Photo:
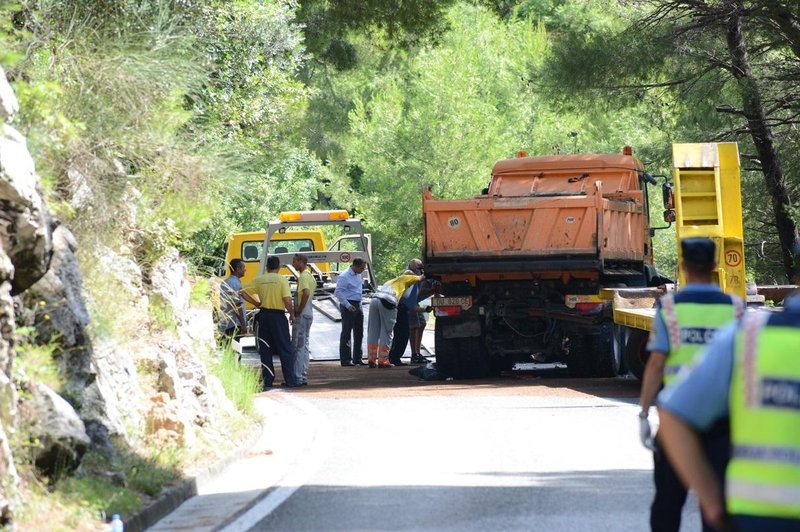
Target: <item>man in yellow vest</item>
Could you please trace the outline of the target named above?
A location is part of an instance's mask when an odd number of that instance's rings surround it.
[[[308,372],[310,357],[310,330],[313,320],[313,296],[316,289],[316,281],[307,268],[308,264],[308,255],[297,253],[293,256],[292,265],[299,274],[296,291],[296,298],[294,302],[295,320],[292,330],[292,343],[296,365],[295,374],[301,385],[308,385]]]
[[[393,366],[389,359],[390,348],[392,343],[394,325],[397,317],[397,310],[398,302],[408,287],[425,280],[425,275],[402,274],[383,284],[375,293],[369,307],[368,333],[367,337],[368,357],[369,367],[373,368],[377,367],[388,368]]]
[[[677,532],[680,528],[681,516],[687,492],[660,448],[660,440],[652,438],[648,415],[659,390],[673,382],[680,371],[689,371],[696,362],[699,353],[711,340],[718,329],[742,314],[745,305],[739,298],[725,294],[712,282],[712,273],[715,268],[716,251],[714,242],[707,238],[686,238],[681,241],[682,261],[681,266],[687,283],[679,292],[666,294],[658,303],[648,348],[651,353],[645,369],[640,398],[640,435],[643,444],[654,452],[654,472],[655,494],[651,507],[650,522],[652,531]],[[708,430],[704,437],[704,442],[710,455],[714,457],[715,467],[721,478],[728,455],[728,424],[725,418]],[[709,530],[708,525],[704,522],[704,530]]]
[[[693,372],[659,395],[660,439],[679,476],[697,494],[704,517],[716,530],[759,531],[779,532],[800,530],[800,293],[786,299],[782,312],[757,312],[749,314],[740,324],[734,324],[720,331]],[[698,434],[725,416],[730,416],[731,456],[725,473],[724,484],[717,479],[701,446]]]

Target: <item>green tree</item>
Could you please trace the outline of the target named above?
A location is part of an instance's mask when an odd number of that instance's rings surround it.
[[[431,185],[435,196],[442,198],[465,198],[475,196],[487,184],[493,163],[524,149],[533,155],[579,152],[618,152],[623,144],[633,144],[645,161],[659,167],[666,159],[665,131],[670,127],[672,115],[648,101],[612,106],[589,100],[578,103],[543,84],[540,70],[549,52],[549,37],[539,23],[529,18],[503,21],[484,8],[460,4],[449,11],[446,21],[449,28],[437,44],[406,52],[391,51],[374,40],[358,42],[362,66],[330,77],[331,91],[341,96],[352,95],[354,102],[341,150],[330,155],[335,176],[327,191],[335,204],[350,208],[366,218],[375,242],[381,275],[388,276],[402,268],[410,256],[418,255],[421,244],[421,186]],[[593,20],[593,10],[582,15],[585,20]]]
[[[797,64],[792,29],[797,21],[797,13],[785,2],[768,2],[728,0],[719,2],[654,1],[624,12],[608,10],[618,14],[622,23],[606,27],[588,25],[578,31],[564,32],[555,44],[552,59],[546,72],[549,85],[569,88],[569,94],[577,99],[596,98],[619,102],[649,99],[667,109],[674,118],[673,137],[677,140],[739,140],[745,162],[745,192],[758,186],[749,182],[755,171],[759,172],[770,197],[758,194],[745,199],[749,264],[758,266],[759,278],[776,277],[774,264],[788,277],[794,276],[790,249],[798,234],[794,219],[793,197],[796,186],[788,177],[787,168],[797,168],[797,157],[789,147],[797,142],[797,93],[795,84]]]
[[[373,38],[377,35],[383,36],[395,46],[410,47],[432,39],[445,29],[445,12],[456,0],[409,0],[401,2],[390,0],[308,0],[301,3],[297,19],[305,27],[305,42],[316,60],[343,70],[355,67],[358,63],[358,49],[353,43],[353,39],[365,36]]]
[[[531,146],[530,133],[536,119],[530,101],[533,96],[523,77],[531,62],[537,61],[547,49],[545,35],[531,20],[521,21],[507,26],[485,10],[469,6],[456,6],[449,12],[446,21],[450,27],[438,46],[429,46],[393,64],[392,70],[373,82],[365,96],[356,98],[350,117],[350,133],[344,143],[344,156],[334,163],[335,175],[329,191],[335,202],[353,209],[366,220],[375,237],[375,247],[382,260],[378,267],[384,277],[402,268],[409,258],[419,254],[421,222],[421,186],[431,185],[435,194],[442,197],[473,195],[485,186],[494,160]]]

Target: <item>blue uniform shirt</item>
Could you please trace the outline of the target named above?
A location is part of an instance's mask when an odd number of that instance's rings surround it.
[[[243,316],[246,316],[244,300],[239,294],[243,287],[240,278],[235,275],[230,275],[220,284],[220,319],[218,323],[218,329],[223,332],[235,327],[243,327],[247,324],[239,324],[239,310]]]
[[[647,351],[657,351],[665,353],[669,353],[670,349],[669,335],[661,312],[661,301],[659,300],[656,307],[656,314],[653,323],[653,329],[651,332],[647,346]],[[717,285],[708,283],[695,283],[688,284],[678,293],[685,294],[722,293],[722,291]]]
[[[337,279],[334,295],[340,304],[346,308],[350,305],[349,301],[360,302],[355,306],[360,306],[363,290],[363,279],[362,274],[354,272],[351,266],[344,272],[339,275]]]
[[[732,375],[733,357],[735,338],[738,331],[738,321],[719,330],[714,339],[701,356],[701,361],[690,373],[662,391],[658,397],[658,402],[661,407],[665,408],[694,428],[702,431],[708,429],[715,421],[728,415],[729,388]],[[800,295],[793,295],[785,301],[784,312],[800,313]]]
[[[399,305],[407,309],[412,309],[417,306],[419,301],[420,291],[420,283],[415,283],[406,290],[403,295],[399,301]]]

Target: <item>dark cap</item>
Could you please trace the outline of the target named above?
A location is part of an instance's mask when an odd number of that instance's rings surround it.
[[[681,239],[681,245],[682,255],[683,259],[690,263],[700,265],[709,265],[715,263],[716,247],[711,239],[704,237],[692,237]]]

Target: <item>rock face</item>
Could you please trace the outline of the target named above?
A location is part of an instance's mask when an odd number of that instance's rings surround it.
[[[181,259],[177,250],[172,249],[154,262],[150,276],[152,288],[152,292],[162,299],[169,307],[172,314],[180,324],[185,320],[189,302],[190,286],[187,280],[188,265]]]
[[[58,226],[53,232],[53,254],[50,267],[46,274],[24,294],[25,307],[33,310],[37,342],[45,344],[57,344],[61,374],[67,377],[65,391],[78,404],[78,411],[94,444],[108,450],[111,446],[111,437],[117,435],[127,438],[123,420],[139,423],[138,400],[140,395],[133,356],[111,339],[100,340],[95,346],[87,329],[90,319],[83,297],[83,282],[76,256],[77,241],[65,226]],[[128,310],[127,297],[120,297],[119,312],[124,314]],[[112,289],[111,295],[118,295]]]
[[[14,431],[17,397],[12,378],[12,374],[15,340],[15,316],[13,300],[11,296],[29,287],[43,275],[49,265],[50,249],[48,221],[41,197],[38,193],[33,161],[27,150],[25,139],[9,124],[18,108],[18,104],[2,68],[0,68],[0,479],[0,526],[11,523],[13,518],[17,487],[19,481],[8,441],[8,435]]]
[[[89,315],[81,293],[82,285],[81,273],[75,254],[77,243],[71,232],[64,225],[59,225],[52,233],[52,257],[49,270],[24,295],[26,307],[35,309],[35,318],[37,341],[44,344],[56,341],[67,350],[85,345],[88,341],[86,330],[89,320]],[[91,371],[85,367],[76,366],[80,357],[66,356],[62,362],[65,370],[73,374]]]
[[[185,446],[189,446],[196,440],[191,424],[182,414],[177,401],[171,400],[167,392],[161,392],[152,397],[150,401],[150,407],[146,416],[146,430],[156,444],[175,443]]]
[[[8,124],[0,124],[0,243],[16,268],[12,284],[12,293],[17,294],[23,291],[39,279],[47,269],[49,261],[49,220],[40,195],[37,190],[37,182],[33,161],[28,151],[24,137]],[[0,86],[6,83],[4,73],[0,69]]]
[[[8,82],[3,69],[0,67],[0,122],[6,122],[11,120],[18,111],[18,102],[15,95]]]
[[[1,247],[0,249],[0,478],[5,479],[0,485],[0,528],[10,522],[13,515],[13,507],[12,502],[18,481],[16,470],[8,441],[8,432],[13,426],[16,414],[16,392],[11,380],[12,360],[14,349],[14,306],[10,295],[11,289],[10,279],[13,275],[13,266]]]
[[[26,403],[30,408],[31,415],[30,424],[31,436],[39,441],[40,445],[34,452],[34,462],[38,470],[50,478],[58,478],[73,471],[80,463],[91,442],[86,432],[84,424],[71,405],[53,390],[42,384],[34,384],[32,388],[32,399]]]
[[[76,254],[80,242],[66,226],[51,220],[39,191],[33,162],[23,137],[10,125],[18,104],[0,68],[0,528],[13,524],[19,481],[8,439],[22,419],[29,434],[43,443],[33,458],[38,470],[51,477],[73,471],[89,448],[112,452],[117,439],[139,444],[126,430],[180,445],[191,445],[202,432],[216,425],[220,409],[229,413],[233,407],[196,354],[214,344],[210,312],[196,314],[189,305],[190,285],[187,279],[187,266],[175,249],[156,260],[146,274],[133,259],[139,232],[130,230],[114,252],[98,240],[91,247],[91,259],[84,260],[84,278]],[[51,346],[64,385],[59,389],[67,400],[48,387],[27,380],[21,372],[14,373],[15,326],[33,326],[35,343]],[[77,167],[67,172],[72,206],[78,210],[96,199],[89,185],[90,169],[84,175]],[[147,313],[155,302],[175,322],[166,327]],[[121,212],[122,222],[136,222],[136,201],[129,201],[130,212]],[[93,299],[85,299],[84,279],[91,281]],[[15,380],[28,393],[18,394],[14,386]],[[125,195],[135,198],[139,191],[126,189]],[[156,384],[154,393],[143,383]]]

